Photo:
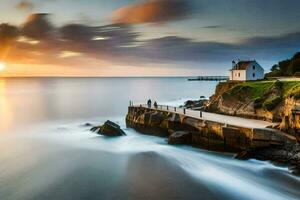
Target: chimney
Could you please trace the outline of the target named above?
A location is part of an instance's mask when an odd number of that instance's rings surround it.
[[[232,67],[233,67],[237,64],[236,63],[233,59],[232,63]]]

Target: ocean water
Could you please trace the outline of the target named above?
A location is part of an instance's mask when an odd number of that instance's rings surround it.
[[[37,199],[167,199],[266,199],[300,199],[300,178],[291,175],[286,167],[275,166],[268,162],[263,162],[255,160],[241,161],[233,159],[233,155],[206,151],[186,146],[169,146],[164,138],[142,135],[131,129],[127,129],[124,121],[129,100],[137,104],[146,102],[149,97],[161,104],[178,105],[189,99],[197,99],[202,95],[209,96],[213,94],[217,82],[190,82],[183,78],[24,78],[0,79],[0,199],[16,200]],[[84,123],[100,124],[109,119],[119,123],[128,136],[116,138],[107,138],[90,132]]]

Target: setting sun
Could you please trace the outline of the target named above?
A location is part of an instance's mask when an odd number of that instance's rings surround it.
[[[5,64],[0,62],[0,71],[3,71],[5,69],[6,65]]]

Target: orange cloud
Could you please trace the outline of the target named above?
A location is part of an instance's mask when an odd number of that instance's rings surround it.
[[[156,23],[168,21],[178,19],[183,17],[187,15],[188,7],[187,3],[185,1],[177,0],[151,0],[144,3],[133,5],[123,7],[117,10],[113,14],[112,19],[114,23],[128,24],[149,23]]]
[[[16,5],[15,8],[21,10],[27,10],[32,11],[34,8],[34,4],[30,2],[25,0],[23,0],[19,1]]]

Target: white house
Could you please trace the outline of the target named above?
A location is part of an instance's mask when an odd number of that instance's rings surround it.
[[[253,61],[238,61],[237,64],[234,60],[232,63],[232,68],[230,71],[230,80],[235,81],[247,81],[264,79],[264,70],[255,60]]]

